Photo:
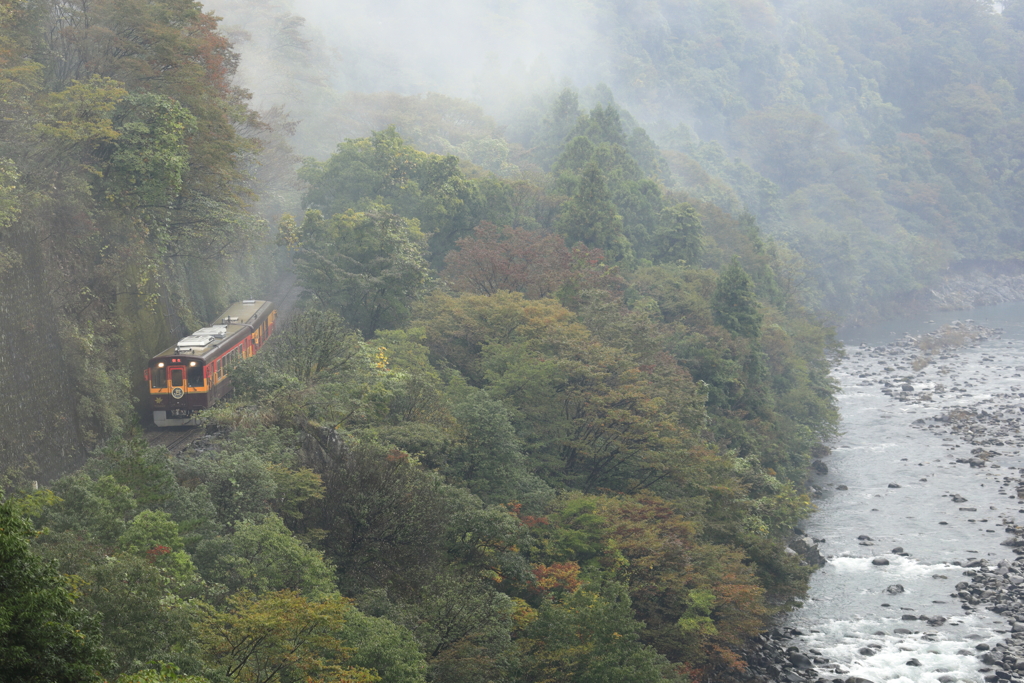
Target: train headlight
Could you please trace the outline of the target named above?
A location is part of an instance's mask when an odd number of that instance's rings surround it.
[[[190,367],[195,367],[197,363],[195,361],[191,361],[189,364]]]
[[[166,365],[162,362],[159,362],[157,365],[158,368],[162,368]]]

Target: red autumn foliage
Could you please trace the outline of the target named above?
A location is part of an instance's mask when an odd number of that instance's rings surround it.
[[[456,290],[489,295],[501,290],[522,292],[529,298],[541,298],[558,290],[569,264],[569,251],[560,235],[534,232],[519,228],[497,226],[489,222],[483,222],[474,229],[474,235],[457,241],[458,249],[446,255],[447,268],[442,274]]]
[[[157,545],[150,549],[146,553],[150,561],[155,559],[160,556],[168,554],[172,552],[172,548],[162,545]]]

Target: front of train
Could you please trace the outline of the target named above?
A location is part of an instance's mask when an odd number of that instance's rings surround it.
[[[210,397],[213,381],[205,356],[226,335],[226,326],[221,325],[202,329],[182,339],[173,347],[151,359],[146,375],[154,422],[158,427],[189,426],[197,424],[197,413],[210,405]]]

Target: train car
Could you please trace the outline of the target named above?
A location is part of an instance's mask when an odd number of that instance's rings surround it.
[[[213,405],[231,391],[230,370],[241,360],[255,354],[274,330],[277,313],[273,302],[258,300],[245,300],[234,304],[209,326],[196,331],[151,359],[145,373],[155,425],[159,427],[196,425],[198,412]]]

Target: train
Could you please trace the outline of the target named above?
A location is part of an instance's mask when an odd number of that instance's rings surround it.
[[[157,427],[196,426],[199,412],[213,405],[231,391],[230,370],[241,360],[255,354],[274,331],[277,314],[274,302],[251,299],[234,303],[208,327],[204,327],[181,339],[175,344],[152,358],[144,371],[154,423]]]

